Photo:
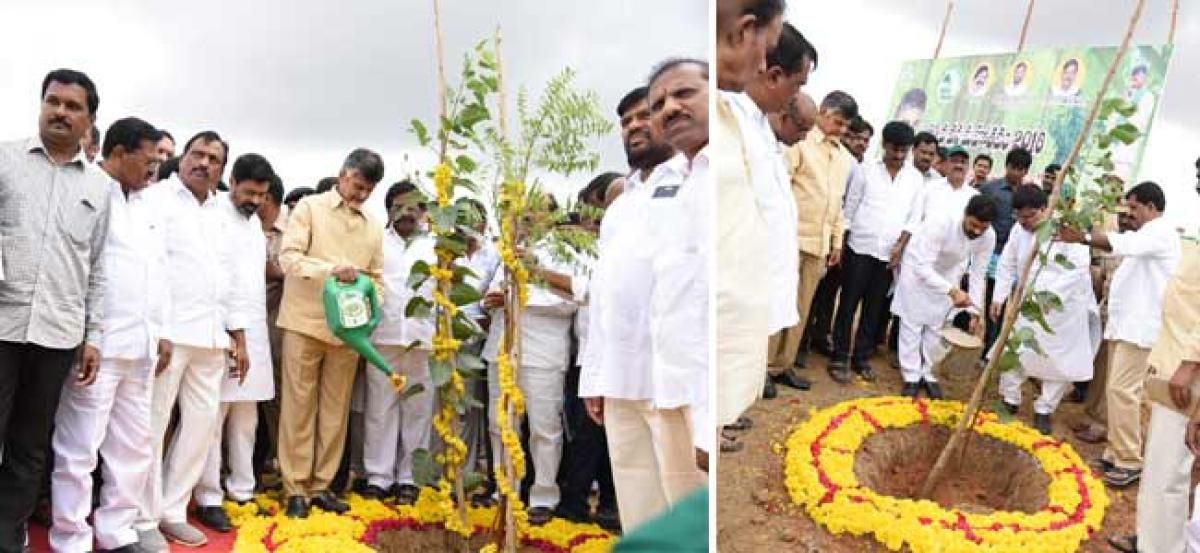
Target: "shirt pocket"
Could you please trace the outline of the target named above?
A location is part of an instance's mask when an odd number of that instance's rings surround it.
[[[92,201],[86,197],[68,202],[60,208],[60,228],[78,245],[86,245],[91,239],[96,226],[97,216],[97,211]]]

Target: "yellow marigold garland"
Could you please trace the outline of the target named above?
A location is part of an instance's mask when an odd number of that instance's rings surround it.
[[[437,165],[434,170],[434,181],[437,197],[437,202],[440,207],[445,207],[451,204],[451,200],[453,183],[453,171],[447,163],[443,162]]]
[[[279,492],[256,496],[254,501],[243,506],[228,501],[223,505],[237,531],[234,553],[302,552],[325,553],[370,553],[378,532],[396,528],[450,528],[446,525],[458,518],[453,506],[448,509],[440,491],[424,487],[414,505],[393,505],[352,494],[346,499],[351,511],[341,516],[315,509],[308,519],[290,519],[283,515]],[[538,544],[542,550],[577,553],[595,553],[609,550],[616,539],[595,525],[572,523],[559,518],[543,526],[526,528],[520,532],[522,542]],[[469,507],[466,524],[469,536],[490,527],[497,514],[497,507]]]
[[[1020,423],[1002,423],[994,413],[982,413],[973,431],[1010,443],[1030,453],[1050,478],[1047,506],[1035,514],[1002,510],[987,514],[976,514],[944,508],[932,501],[905,499],[882,495],[859,483],[853,471],[856,453],[865,440],[875,432],[918,424],[955,425],[962,414],[961,402],[912,400],[890,397],[850,400],[813,413],[808,420],[797,427],[787,439],[786,484],[793,502],[804,507],[811,516],[833,533],[873,534],[876,540],[895,552],[906,545],[915,553],[950,551],[1011,553],[1074,551],[1100,527],[1109,501],[1103,486],[1068,443],[1049,438]]]

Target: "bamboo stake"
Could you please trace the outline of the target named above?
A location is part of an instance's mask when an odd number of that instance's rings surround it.
[[[1170,25],[1169,30],[1167,43],[1170,45],[1174,45],[1175,33],[1178,19],[1178,15],[1180,0],[1172,0],[1171,9]]]
[[[447,116],[447,90],[444,60],[444,51],[443,38],[440,21],[440,4],[439,0],[433,0],[435,40],[435,47],[438,75],[437,79],[439,100],[439,110],[440,114],[443,118]],[[442,154],[444,157],[445,151],[445,146],[443,141]]]
[[[1025,295],[1026,287],[1032,285],[1029,279],[1031,269],[1041,247],[1041,241],[1036,239],[1033,254],[1025,261],[1015,290],[1005,310],[1002,327],[989,355],[989,361],[975,387],[964,413],[949,441],[942,451],[921,490],[920,497],[929,498],[946,468],[948,462],[969,428],[974,425],[982,403],[984,389],[995,371],[1008,338],[1013,328],[1021,301]],[[1097,94],[1083,128],[1063,165],[1064,169],[1057,174],[1051,194],[1052,209],[1056,209],[1061,201],[1060,188],[1069,168],[1073,166],[1090,134],[1091,129],[1112,82],[1116,72],[1129,47],[1143,11],[1145,0],[1138,0],[1121,44]]]
[[[940,55],[940,52],[942,48],[947,31],[954,5],[954,0],[948,0],[947,6],[940,32],[936,47],[933,55],[933,59],[937,59]]]
[[[509,285],[506,290],[505,331],[509,335],[509,339],[502,342],[508,347],[499,355],[508,356],[512,363],[514,378],[519,368],[519,312],[521,308],[518,286],[513,286],[513,275],[509,274]],[[503,40],[501,28],[497,25],[494,42],[497,66],[498,98],[498,111],[501,143],[506,145],[508,138],[508,119],[503,56],[501,51]],[[514,507],[507,497],[502,497],[504,517],[504,550],[510,553],[516,552],[518,540]],[[512,489],[519,489],[511,454],[502,447],[501,455],[505,469],[505,475],[509,480]],[[512,403],[508,402],[502,415],[515,424],[515,414]],[[507,214],[512,229],[516,229],[517,220],[514,213]],[[506,170],[501,169],[501,187],[504,183]],[[506,157],[502,150],[501,158]]]
[[[1027,35],[1036,0],[1030,0],[1028,6],[1021,32],[1017,48],[1017,52],[1019,53],[1023,50],[1026,43]]]

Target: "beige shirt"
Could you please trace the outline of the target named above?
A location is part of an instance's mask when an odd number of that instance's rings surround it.
[[[818,129],[814,128],[808,133],[807,138],[787,150],[786,157],[791,174],[791,186],[798,213],[798,241],[801,252],[820,257],[827,256],[832,248],[841,248],[844,225],[842,201],[851,168],[852,158],[837,140],[828,138]]]
[[[323,301],[324,285],[333,268],[339,265],[352,265],[372,279],[382,302],[383,234],[382,224],[369,218],[365,213],[348,205],[335,188],[325,193],[304,198],[289,215],[279,257],[280,264],[285,274],[284,292],[277,324],[280,328],[296,332],[333,344],[340,344],[327,327]]]
[[[1164,292],[1162,303],[1162,322],[1158,337],[1147,360],[1152,369],[1151,378],[1169,380],[1182,362],[1187,361],[1200,362],[1200,241],[1185,238],[1182,242],[1182,258]]]

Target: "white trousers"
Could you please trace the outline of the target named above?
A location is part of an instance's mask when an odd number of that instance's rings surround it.
[[[898,354],[903,380],[907,383],[917,383],[923,380],[930,382],[937,381],[932,369],[932,355],[940,345],[940,327],[936,326],[911,324],[907,318],[900,318],[901,324],[898,337]]]
[[[535,474],[529,497],[531,507],[556,507],[560,498],[560,491],[556,481],[563,448],[563,428],[562,411],[564,398],[565,368],[535,368],[523,367],[518,370],[517,383],[525,396],[530,433],[529,444]],[[489,428],[495,462],[501,462],[503,447],[498,426],[497,401],[499,395],[498,366],[488,372],[489,398]],[[514,421],[514,428],[519,429],[519,421]]]
[[[363,459],[369,484],[386,490],[394,484],[414,484],[412,454],[416,449],[429,449],[436,392],[433,388],[429,371],[429,351],[417,349],[407,351],[401,346],[378,346],[380,352],[396,372],[407,377],[407,386],[421,384],[425,390],[402,401],[386,375],[373,366],[366,367],[365,428]]]
[[[1136,516],[1139,551],[1157,553],[1183,553],[1185,549],[1185,539],[1189,508],[1188,500],[1191,483],[1191,473],[1194,457],[1184,442],[1188,419],[1183,415],[1156,402],[1151,402],[1151,414],[1145,445],[1144,465],[1138,492]]]
[[[604,423],[612,466],[612,471],[622,528],[628,532],[665,511],[707,481],[706,475],[697,468],[690,411],[687,406],[671,409],[655,409],[649,400],[627,400],[604,398]]]
[[[221,402],[218,423],[215,428],[201,477],[194,491],[194,497],[197,505],[205,507],[220,507],[226,494],[222,490],[221,480],[222,456],[222,442],[225,447],[225,462],[229,470],[224,482],[224,488],[230,498],[236,501],[245,502],[253,499],[255,480],[253,469],[253,457],[258,419],[256,401]]]
[[[1033,401],[1034,413],[1048,415],[1053,413],[1063,398],[1072,387],[1072,383],[1067,381],[1053,380],[1043,380],[1041,382],[1041,394]],[[1020,406],[1022,402],[1022,386],[1027,379],[1027,376],[1022,368],[1018,367],[1011,370],[1001,373],[999,384],[1000,392],[1005,402],[1014,405]]]
[[[147,446],[151,439],[150,425],[153,364],[151,359],[128,360],[102,359],[94,384],[84,387],[78,386],[71,377],[65,383],[56,415],[53,445],[55,459],[51,482],[53,525],[49,533],[50,546],[57,552],[91,551],[93,547],[93,531],[86,519],[91,511],[93,484],[92,474],[98,462],[98,454],[103,456],[103,484],[100,503],[93,515],[95,539],[101,549],[115,549],[138,541],[134,526],[140,500],[152,462],[152,453]]]
[[[136,526],[139,531],[157,528],[159,522],[186,523],[186,508],[193,489],[200,480],[220,413],[221,380],[226,376],[226,355],[223,349],[200,348],[176,344],[168,368],[155,380],[152,416],[153,464]],[[180,411],[179,424],[169,446],[162,441],[177,399]],[[166,451],[165,460],[162,454],[164,447]]]

